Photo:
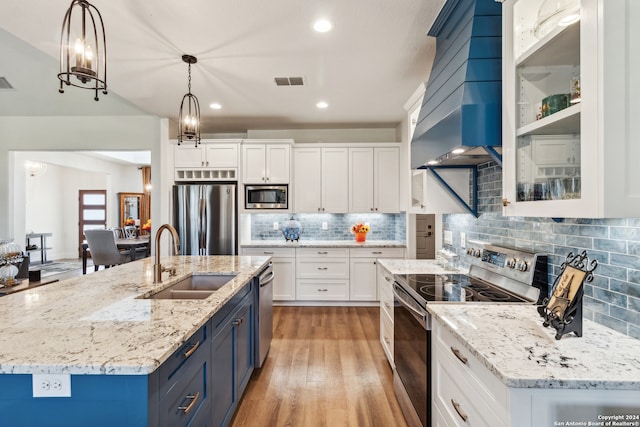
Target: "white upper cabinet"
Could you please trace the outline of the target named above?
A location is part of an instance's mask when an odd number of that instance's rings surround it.
[[[640,192],[636,183],[640,182],[640,146],[637,142],[640,132],[640,121],[635,119],[640,111],[640,86],[632,79],[640,73],[640,51],[634,44],[640,37],[640,26],[633,26],[631,17],[640,15],[640,1],[579,0],[564,2],[537,0],[506,0],[503,4],[503,178],[504,215],[519,216],[600,218],[605,217],[640,217]],[[578,21],[570,24],[572,15],[580,16]],[[567,5],[565,9],[556,11],[557,4]]]
[[[348,148],[322,147],[294,147],[293,152],[293,199],[294,211],[298,213],[344,213],[348,211]]]
[[[174,166],[180,168],[197,168],[201,167],[220,168],[238,168],[238,143],[222,143],[218,142],[214,143],[204,142],[195,148],[194,144],[184,143],[180,145],[174,145]]]
[[[400,211],[399,195],[400,163],[400,152],[399,147],[355,147],[349,149],[349,212],[356,213],[377,212],[396,213]]]
[[[243,182],[246,184],[288,184],[290,179],[290,143],[243,143],[242,148]]]

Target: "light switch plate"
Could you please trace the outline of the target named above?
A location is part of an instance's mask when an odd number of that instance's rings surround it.
[[[322,222],[322,230],[328,230],[328,223],[326,222]]]
[[[278,230],[278,222],[273,222],[273,230]]]
[[[32,374],[33,397],[71,397],[71,374]]]
[[[461,232],[460,236],[461,240],[461,248],[466,248],[466,233],[462,232]]]
[[[452,236],[452,231],[448,230],[445,230],[444,233],[444,243],[450,245],[454,244],[453,243]]]

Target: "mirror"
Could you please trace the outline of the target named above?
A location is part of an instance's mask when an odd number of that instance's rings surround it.
[[[142,193],[119,193],[120,203],[120,226],[123,227],[127,225],[135,225],[139,227],[141,215]],[[134,224],[127,224],[124,222],[128,219],[134,219]]]

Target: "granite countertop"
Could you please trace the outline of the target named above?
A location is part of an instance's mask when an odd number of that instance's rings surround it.
[[[386,269],[392,274],[396,275],[407,274],[449,274],[456,273],[465,274],[468,272],[468,268],[456,269],[441,266],[439,261],[431,259],[386,259],[382,258],[377,260],[377,263]]]
[[[161,262],[166,267],[176,266],[177,276],[170,278],[168,273],[163,273],[163,284],[153,284],[153,258],[148,258],[75,278],[65,280],[0,298],[0,374],[63,373],[78,374],[145,375],[154,371],[216,312],[255,276],[267,263],[270,257],[258,256],[175,256],[163,258]],[[141,299],[137,297],[150,295],[188,276],[193,272],[208,274],[238,273],[234,279],[207,298],[199,300]]]
[[[640,341],[588,320],[583,320],[583,337],[578,337],[573,334],[566,335],[559,340],[555,340],[555,328],[542,326],[542,320],[534,305],[494,304],[433,304],[426,305],[428,310],[440,324],[456,336],[469,351],[479,358],[484,365],[509,387],[524,388],[599,389],[640,390]]]
[[[297,242],[287,241],[283,240],[270,240],[246,241],[240,243],[240,247],[269,247],[273,248],[286,247],[312,247],[335,248],[348,248],[365,247],[388,248],[406,248],[406,242],[399,241],[379,240],[369,240],[363,243],[358,243],[353,240],[302,240]]]

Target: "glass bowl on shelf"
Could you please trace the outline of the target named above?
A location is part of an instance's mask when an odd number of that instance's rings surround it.
[[[568,26],[580,19],[580,0],[544,0],[539,8],[537,20],[534,29],[534,34],[536,38],[540,39],[552,31],[557,26]]]

